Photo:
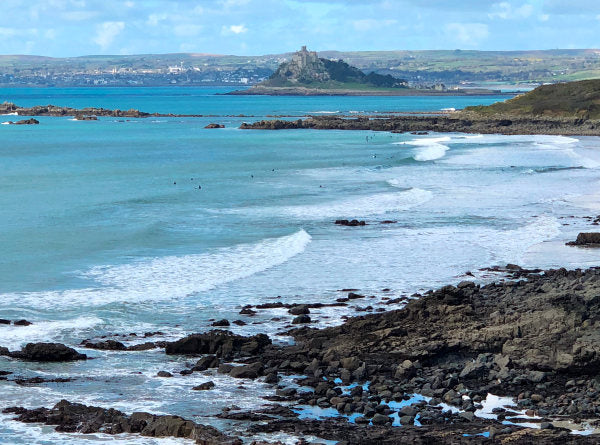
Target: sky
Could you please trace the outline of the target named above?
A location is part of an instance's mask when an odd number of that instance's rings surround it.
[[[496,50],[577,48],[600,48],[600,0],[280,0],[0,0],[0,54],[30,54],[57,57],[100,54],[136,54],[181,52],[248,55],[275,54],[297,50],[303,44],[316,51],[459,49]]]

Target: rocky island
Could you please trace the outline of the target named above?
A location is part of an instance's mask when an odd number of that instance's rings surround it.
[[[359,69],[350,65],[342,60],[332,60],[319,57],[316,52],[307,50],[305,45],[293,55],[291,61],[282,63],[276,71],[266,80],[248,89],[234,91],[226,94],[233,95],[319,96],[406,96],[429,95],[467,95],[500,94],[500,91],[495,91],[484,89],[458,89],[448,90],[440,84],[428,89],[419,89],[411,88],[406,80],[396,78],[390,75],[383,75],[372,72],[366,74]]]

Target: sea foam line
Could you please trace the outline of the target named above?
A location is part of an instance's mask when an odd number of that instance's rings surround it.
[[[241,244],[236,246],[217,249],[209,253],[151,258],[124,265],[97,266],[82,274],[84,278],[92,280],[99,285],[94,287],[56,291],[2,294],[0,300],[7,305],[35,305],[39,307],[51,307],[75,305],[82,306],[100,306],[117,302],[137,302],[166,300],[174,298],[183,298],[195,293],[207,291],[220,285],[251,276],[282,264],[304,251],[311,241],[311,237],[304,229],[293,234],[277,238],[266,239],[254,244]]]
[[[432,192],[417,188],[413,188],[400,192],[380,193],[369,195],[349,198],[337,201],[309,205],[291,206],[285,207],[280,209],[281,213],[300,219],[312,219],[319,220],[328,218],[355,217],[363,217],[383,214],[391,212],[402,211],[408,210],[416,206],[423,204],[432,199],[433,195]]]

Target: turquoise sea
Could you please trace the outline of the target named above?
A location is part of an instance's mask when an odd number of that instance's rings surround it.
[[[42,117],[38,126],[0,126],[0,318],[31,320],[31,327],[0,326],[0,345],[14,350],[31,341],[56,341],[77,347],[82,340],[135,332],[139,337],[121,337],[126,344],[142,343],[144,332],[162,332],[153,340],[169,340],[210,329],[211,319],[243,319],[248,325],[230,328],[240,334],[267,332],[277,341],[290,341],[280,334],[292,320],[285,310],[263,311],[252,319],[237,314],[243,305],[265,302],[332,302],[351,287],[373,297],[368,304],[467,279],[486,281],[496,277],[480,268],[511,263],[539,267],[584,267],[598,264],[600,253],[565,246],[579,231],[591,229],[589,217],[600,214],[600,138],[583,137],[438,134],[420,135],[346,131],[287,130],[281,131],[238,130],[239,124],[273,115],[384,113],[394,111],[430,111],[491,103],[506,97],[252,97],[215,95],[229,88],[0,89],[0,99],[26,106],[45,104],[79,107],[134,108],[149,112],[212,115],[204,118],[103,119],[81,122],[66,118]],[[196,374],[165,379],[155,377],[158,370],[178,371],[186,367],[186,358],[167,357],[161,349],[144,352],[85,351],[96,360],[65,364],[30,364],[0,358],[0,369],[25,377],[75,377],[73,382],[24,387],[0,380],[0,406],[50,406],[63,399],[133,411],[175,414],[220,427],[228,426],[212,417],[226,406],[255,407],[272,388],[258,381],[246,384],[243,391],[229,376]],[[10,421],[10,416],[0,415],[0,443],[84,443],[107,439],[100,436],[72,436]],[[343,315],[357,315],[356,308],[313,310],[316,326],[339,324]],[[123,437],[110,440],[120,443],[187,443],[183,441]],[[340,218],[365,220],[368,225],[357,229],[332,224]],[[191,391],[191,387],[210,379],[218,385],[214,391]],[[211,131],[203,127],[213,121],[227,128]],[[16,117],[0,116],[0,124]]]

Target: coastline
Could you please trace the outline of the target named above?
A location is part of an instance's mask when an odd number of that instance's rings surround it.
[[[344,130],[360,130],[383,131],[400,133],[411,132],[439,132],[518,135],[559,135],[600,136],[600,120],[586,120],[573,118],[527,117],[497,116],[483,117],[461,112],[457,112],[448,114],[433,116],[392,116],[377,118],[362,116],[350,118],[344,118],[331,116],[313,116],[304,120],[300,119],[292,121],[280,120],[264,120],[241,125],[240,129],[253,129],[270,130],[293,129]]]
[[[124,413],[62,401],[53,408],[27,409],[13,406],[2,411],[22,422],[52,425],[59,431],[117,434],[128,432],[154,437],[187,437],[203,444],[240,443],[239,435],[247,439],[275,432],[353,443],[480,443],[488,439],[496,443],[595,443],[595,436],[572,435],[571,430],[581,428],[589,434],[599,425],[600,403],[596,396],[600,386],[596,379],[600,358],[600,336],[597,326],[600,321],[600,269],[576,270],[526,270],[512,264],[495,270],[505,273],[509,280],[480,285],[467,281],[412,296],[405,308],[351,318],[338,327],[315,329],[304,323],[286,333],[296,341],[291,345],[274,344],[264,333],[245,338],[225,330],[214,330],[165,343],[146,343],[144,348],[164,348],[167,355],[185,357],[198,363],[179,372],[183,375],[221,373],[243,381],[260,379],[276,391],[272,396],[267,389],[263,398],[273,403],[270,407],[248,411],[233,407],[217,416],[246,426],[242,429],[222,431],[175,416],[159,416],[146,413]],[[251,317],[252,312],[284,307],[295,317],[307,317],[314,305],[278,303],[244,307],[240,313]],[[83,343],[87,350],[122,351],[124,344],[113,340]],[[17,359],[40,360],[27,354],[33,347],[12,354]],[[350,291],[345,301],[361,301],[367,297]],[[313,418],[321,412],[329,412],[327,420]],[[199,390],[212,390],[209,384]],[[162,378],[172,374],[164,370]]]

